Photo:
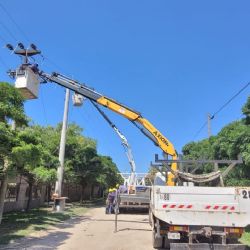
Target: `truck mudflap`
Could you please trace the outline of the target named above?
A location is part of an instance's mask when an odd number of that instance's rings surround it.
[[[248,249],[247,246],[246,246],[242,244],[229,244],[225,245],[219,244],[199,243],[190,244],[188,243],[170,243],[170,250],[209,250],[213,249],[214,250],[246,250]]]

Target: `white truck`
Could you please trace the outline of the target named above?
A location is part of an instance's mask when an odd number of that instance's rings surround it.
[[[150,192],[151,186],[141,185],[135,185],[134,188],[133,193],[125,192],[127,193],[119,193],[119,198],[118,196],[119,202],[119,211],[132,209],[137,210],[143,210],[147,211],[149,210],[150,198]]]
[[[123,210],[134,209],[143,209],[148,211],[150,202],[149,198],[150,192],[150,186],[146,186],[145,182],[145,178],[147,174],[142,174],[136,173],[136,166],[132,151],[127,139],[124,135],[110,119],[104,112],[95,102],[91,101],[94,106],[98,111],[101,115],[113,129],[119,137],[121,141],[123,146],[129,163],[131,168],[131,170],[129,174],[124,173],[120,173],[124,181],[123,187],[127,187],[126,188],[125,192],[119,192],[119,213]]]
[[[150,217],[150,222],[152,226],[153,238],[153,244],[154,248],[189,249],[245,249],[244,245],[238,244],[238,240],[244,231],[244,228],[250,224],[250,187],[210,187],[188,186],[164,186],[154,185],[151,190]]]

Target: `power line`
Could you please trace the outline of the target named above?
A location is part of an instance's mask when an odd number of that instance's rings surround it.
[[[41,105],[42,103],[43,112],[46,124],[48,127],[48,122],[47,115],[44,102],[42,88],[40,88],[41,98]]]
[[[9,69],[8,65],[6,63],[0,55],[0,61],[5,68],[8,69]]]
[[[16,42],[18,41],[16,37],[15,36],[5,24],[4,24],[1,20],[0,23],[2,26],[13,40]]]
[[[26,34],[23,30],[17,23],[11,15],[7,10],[1,2],[0,5],[0,6],[2,10],[6,13],[9,18],[14,24],[16,26],[20,33],[22,33],[22,34],[29,43],[30,40]]]
[[[223,105],[211,116],[211,119],[215,119],[213,118],[224,109],[230,102],[234,99],[242,92],[250,85],[250,82],[249,82],[245,85],[234,95]]]
[[[7,44],[7,42],[4,37],[0,35],[0,40],[4,41],[2,42],[6,44]]]
[[[56,63],[47,57],[43,55],[43,58],[46,60],[52,65],[58,69],[64,72],[69,75],[73,75],[72,74],[68,74],[70,73],[66,71],[68,70],[64,71],[66,70],[60,66]]]
[[[206,126],[207,122],[204,122],[204,123],[200,128],[195,134],[193,137],[193,140],[197,137],[204,128]]]
[[[25,39],[29,42],[31,41],[27,35],[21,27],[15,20],[10,13],[2,3],[0,3],[0,7],[6,14],[13,23],[17,28],[21,34],[25,37]],[[66,70],[47,57],[46,57],[43,55],[41,55],[42,58],[47,60],[50,64],[62,71],[68,74],[67,70]],[[5,26],[0,20],[0,22],[9,34],[16,42],[18,41],[14,35],[7,26]]]
[[[226,102],[212,115],[210,117],[211,120],[215,118],[215,116],[216,116],[228,105],[241,93],[250,85],[250,82],[249,82],[246,84],[235,94]],[[195,134],[193,138],[194,140],[197,137],[204,128],[206,126],[207,122],[205,122]]]

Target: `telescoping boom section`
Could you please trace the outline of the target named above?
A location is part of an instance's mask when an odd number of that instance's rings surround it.
[[[177,155],[174,147],[172,143],[151,123],[146,119],[138,112],[116,101],[97,92],[84,84],[82,84],[75,80],[69,78],[58,73],[48,74],[44,72],[39,72],[40,77],[47,81],[56,83],[77,93],[113,111],[126,118],[137,125],[142,126],[141,131],[158,146],[169,156],[171,156],[173,160],[177,159]],[[168,176],[168,180],[167,184],[170,186],[174,186],[174,175],[170,173]],[[171,167],[173,171],[177,170],[177,164],[173,163]]]
[[[98,104],[92,101],[91,101],[94,106],[101,115],[113,129],[119,137],[121,140],[123,148],[124,147],[131,169],[131,171],[129,179],[129,185],[135,186],[136,184],[136,173],[135,175],[136,166],[132,152],[132,150],[129,144],[127,139],[122,133],[110,119],[101,109],[98,105]]]
[[[177,155],[175,149],[173,145],[159,130],[155,128],[153,124],[146,119],[138,112],[116,101],[97,92],[91,88],[86,86],[87,85],[82,84],[75,80],[69,78],[58,73],[54,73],[50,74],[43,72],[39,72],[40,77],[46,81],[52,82],[56,83],[73,91],[113,111],[126,118],[138,126],[139,126],[141,131],[158,146],[169,156],[171,156],[173,160],[177,159]],[[167,185],[174,186],[174,175],[170,173],[168,177]],[[177,168],[177,164],[173,163],[171,167],[174,172]]]

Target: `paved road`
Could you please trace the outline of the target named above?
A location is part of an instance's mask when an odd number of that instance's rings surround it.
[[[114,234],[114,215],[104,215],[104,208],[92,208],[84,217],[71,219],[59,225],[48,230],[21,240],[19,242],[9,245],[8,249],[16,249],[47,250],[51,249],[66,250],[120,250],[152,250],[151,231],[148,221],[148,215],[124,214],[118,216],[118,232]]]

